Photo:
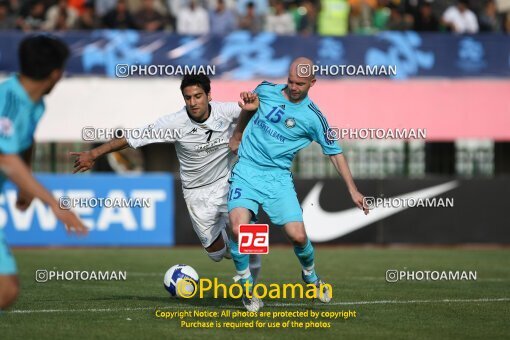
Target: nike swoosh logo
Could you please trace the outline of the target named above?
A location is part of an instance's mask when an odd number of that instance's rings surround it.
[[[320,207],[319,200],[320,194],[323,187],[323,183],[319,182],[311,190],[302,203],[304,221],[311,221],[305,224],[307,234],[311,241],[318,242],[324,242],[333,240],[402,211],[409,207],[379,207],[372,210],[366,215],[357,207],[338,212],[326,212]],[[455,188],[459,185],[457,181],[452,181],[443,184],[412,192],[399,196],[394,197],[396,198],[407,199],[412,198],[417,199],[424,199],[434,197],[451,190]]]

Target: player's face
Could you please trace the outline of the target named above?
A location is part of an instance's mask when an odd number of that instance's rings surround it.
[[[209,114],[208,109],[209,102],[211,99],[210,94],[206,94],[202,88],[197,85],[194,85],[183,88],[183,95],[186,105],[187,110],[189,114],[194,120],[198,121],[202,121],[208,118]]]
[[[314,84],[316,80],[308,77],[300,77],[295,74],[290,73],[288,79],[286,92],[291,102],[299,102],[304,99],[307,95],[309,90]]]
[[[44,93],[46,95],[50,93],[58,82],[62,77],[63,75],[63,71],[61,70],[54,70],[47,79],[48,85]]]

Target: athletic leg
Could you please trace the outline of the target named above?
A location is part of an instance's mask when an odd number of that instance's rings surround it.
[[[314,284],[317,288],[317,296],[320,301],[326,303],[330,302],[331,298],[330,285],[326,285],[318,276],[315,271],[314,254],[314,248],[307,236],[303,222],[287,222],[284,226],[285,233],[294,246],[294,251],[302,267],[302,277],[306,284]]]
[[[242,284],[247,281],[254,283],[253,282],[253,278],[250,271],[249,264],[250,260],[248,254],[241,254],[239,251],[239,246],[237,241],[239,236],[239,226],[242,224],[249,224],[251,219],[251,213],[249,209],[241,207],[237,207],[230,211],[229,215],[232,237],[230,241],[230,245],[232,257],[236,270],[238,276]]]
[[[9,248],[6,243],[1,230],[0,231],[0,310],[4,309],[11,305],[16,299],[19,293],[20,288],[17,273],[17,268],[15,260]]]
[[[0,311],[5,309],[14,303],[19,293],[20,288],[19,284],[19,280],[17,275],[0,275]]]

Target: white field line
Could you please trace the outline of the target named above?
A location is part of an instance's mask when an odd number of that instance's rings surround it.
[[[135,272],[131,272],[127,271],[127,276],[142,277],[163,277],[164,275],[160,273],[150,272],[152,273]],[[353,277],[349,277],[349,280],[372,281],[380,281],[385,282],[385,278],[384,275],[379,277],[367,276]],[[510,281],[510,278],[489,278],[491,277],[486,278],[482,277],[483,278],[477,278],[476,282],[505,282]],[[229,278],[232,276],[226,275],[217,275],[216,278]],[[410,279],[409,282],[413,282]],[[431,282],[437,282],[432,280]],[[422,281],[427,281],[426,279]],[[407,280],[402,280],[405,281]],[[440,281],[442,280],[437,280]]]
[[[332,302],[323,306],[373,305],[371,304],[404,304],[445,303],[481,303],[504,302],[510,302],[510,298],[481,298],[477,299],[453,299],[431,300],[382,300],[364,301],[342,302]],[[52,309],[30,310],[13,310],[5,312],[8,314],[20,314],[43,313],[77,313],[82,312],[89,313],[112,312],[134,311],[163,309],[179,309],[206,308],[204,307],[185,305],[169,305],[171,306],[151,307],[117,308],[102,308],[80,309]],[[265,306],[270,307],[291,307],[312,306],[312,303],[265,303]],[[214,307],[216,308],[245,309],[239,305],[223,305]],[[323,304],[315,304],[319,306]]]

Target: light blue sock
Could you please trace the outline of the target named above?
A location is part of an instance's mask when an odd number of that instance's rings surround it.
[[[318,277],[315,272],[314,267],[314,249],[309,239],[307,242],[305,246],[295,246],[294,251],[300,262],[302,266],[303,270],[303,279],[308,283],[312,283],[318,280]]]
[[[252,277],[254,281],[254,283],[256,282],[261,268],[261,255],[259,254],[250,254],[249,257],[249,266]]]
[[[249,265],[249,254],[243,254],[239,253],[238,243],[232,240],[230,240],[231,255],[235,265],[237,274],[241,277],[240,283],[243,285],[246,281],[253,283],[253,279],[250,272]]]

